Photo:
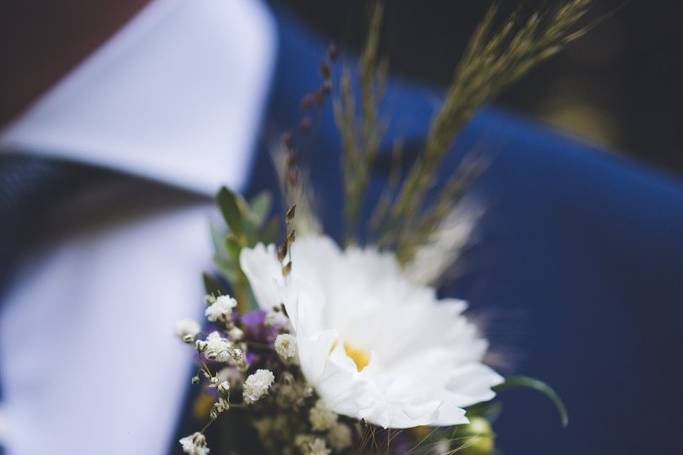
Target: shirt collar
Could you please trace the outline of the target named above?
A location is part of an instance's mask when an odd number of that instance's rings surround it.
[[[175,0],[155,0],[107,42],[44,95],[0,134],[0,147],[84,162],[130,173],[212,196],[221,184],[240,191],[245,185],[274,65],[276,45],[275,25],[265,6],[256,0],[209,0],[197,1]]]

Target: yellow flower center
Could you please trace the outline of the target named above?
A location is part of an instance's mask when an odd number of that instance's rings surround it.
[[[344,349],[347,356],[352,359],[356,366],[358,372],[360,372],[368,365],[370,358],[368,353],[362,349],[353,346],[347,343],[344,343]]]

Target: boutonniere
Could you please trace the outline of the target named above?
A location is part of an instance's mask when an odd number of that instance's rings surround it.
[[[357,75],[345,68],[336,80],[330,67],[337,64],[337,50],[332,46],[321,62],[321,85],[301,102],[305,111],[332,100],[342,143],[341,171],[344,184],[344,238],[338,242],[326,235],[318,218],[298,146],[307,128],[300,127],[297,134],[286,133],[273,153],[282,186],[284,213],[271,217],[272,194],[262,194],[249,201],[223,187],[216,198],[226,225],[214,228],[216,275],[204,275],[207,289],[205,316],[209,329],[202,331],[197,321],[180,321],[177,336],[196,351],[197,371],[191,382],[201,387],[206,426],[179,441],[186,454],[203,455],[211,452],[203,431],[215,425],[228,436],[246,427],[248,436],[225,438],[235,453],[327,454],[332,453],[436,453],[491,454],[495,449],[492,421],[499,408],[495,396],[510,387],[529,387],[546,395],[557,407],[562,425],[568,423],[564,406],[553,390],[540,381],[522,376],[504,378],[485,362],[489,343],[467,314],[465,301],[438,297],[435,286],[454,261],[477,216],[460,205],[465,189],[483,170],[483,158],[471,153],[435,195],[432,183],[456,135],[478,109],[534,67],[586,31],[581,24],[590,0],[570,0],[552,11],[534,14],[523,20],[516,16],[499,25],[495,6],[486,15],[475,32],[425,139],[423,152],[405,173],[397,164],[369,220],[362,220],[369,175],[381,141],[382,127],[379,109],[387,68],[377,54],[382,7],[375,8]],[[401,162],[401,145],[395,144],[394,163]]]

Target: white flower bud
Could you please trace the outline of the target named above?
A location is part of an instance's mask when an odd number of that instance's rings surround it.
[[[191,455],[207,455],[210,451],[206,444],[206,440],[203,434],[198,432],[193,433],[195,434],[181,438],[179,441],[180,444],[184,453]]]
[[[234,366],[242,369],[246,368],[246,356],[245,352],[241,349],[233,347],[231,347],[229,351],[229,357],[228,362]]]
[[[214,403],[213,408],[216,412],[217,413],[219,414],[228,410],[230,406],[228,401],[224,398],[220,398],[217,402]]]
[[[288,364],[291,363],[297,363],[297,349],[296,338],[290,334],[279,334],[274,343],[274,348],[276,352],[283,362]]]
[[[226,380],[217,385],[217,389],[220,394],[225,395],[230,391],[230,385],[228,381]]]
[[[233,327],[228,331],[228,335],[230,339],[234,341],[238,341],[241,340],[244,335],[243,331],[237,327]]]
[[[332,452],[327,448],[324,440],[320,438],[316,438],[313,442],[308,449],[308,455],[328,455]]]
[[[295,439],[295,443],[300,449],[302,454],[307,455],[329,455],[331,451],[327,447],[324,440],[318,437],[310,435],[298,435]]]
[[[193,320],[185,319],[186,320],[181,320],[176,323],[175,333],[183,342],[188,344],[193,343],[197,335],[201,329],[199,323]]]
[[[322,400],[318,400],[313,408],[312,407],[309,413],[309,419],[314,431],[326,431],[332,429],[337,422],[338,415],[325,407]]]
[[[205,357],[209,360],[214,360],[220,362],[228,362],[231,358],[233,348],[230,343],[217,332],[213,332],[208,335],[206,339],[201,345],[198,340],[197,344],[200,351],[203,352]]]
[[[233,309],[237,306],[237,301],[233,298],[227,295],[223,295],[215,298],[211,304],[205,309],[205,315],[209,321],[227,320],[231,314]],[[208,298],[207,302],[211,302]]]
[[[327,434],[327,440],[330,445],[334,450],[338,451],[342,451],[348,448],[352,445],[352,434],[351,430],[348,425],[340,423],[336,423],[329,431]]]
[[[250,404],[257,401],[267,393],[274,380],[274,376],[272,372],[266,369],[259,369],[245,380],[243,395],[245,403]]]

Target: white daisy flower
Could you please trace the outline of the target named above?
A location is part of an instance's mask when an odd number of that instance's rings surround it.
[[[206,440],[203,434],[196,431],[194,434],[181,438],[179,441],[183,451],[184,452],[190,455],[206,455],[211,451],[206,445]]]
[[[274,380],[274,376],[272,372],[266,369],[258,369],[256,372],[247,377],[244,383],[243,395],[245,403],[250,404],[257,401],[267,393]]]
[[[466,246],[470,241],[476,226],[483,213],[483,208],[475,202],[468,202],[457,205],[432,233],[426,243],[418,248],[412,261],[405,266],[404,273],[413,281],[419,284],[429,285],[438,282],[445,272],[457,265],[457,261]]]
[[[237,301],[231,297],[226,295],[222,295],[215,298],[215,300],[205,309],[205,315],[209,321],[215,322],[216,320],[227,319],[231,315],[232,311],[237,305]]]
[[[434,289],[412,283],[402,272],[394,256],[372,248],[341,251],[331,239],[324,237],[302,237],[292,245],[293,270],[287,278],[283,278],[274,245],[242,249],[240,262],[261,308],[267,310],[283,302],[291,321],[296,339],[300,366],[308,382],[313,385],[327,407],[336,413],[367,421],[386,428],[407,428],[421,425],[446,426],[467,423],[464,408],[494,398],[492,387],[501,383],[504,379],[481,362],[487,348],[487,341],[479,337],[476,327],[463,316],[466,303],[453,299],[438,300]]]

